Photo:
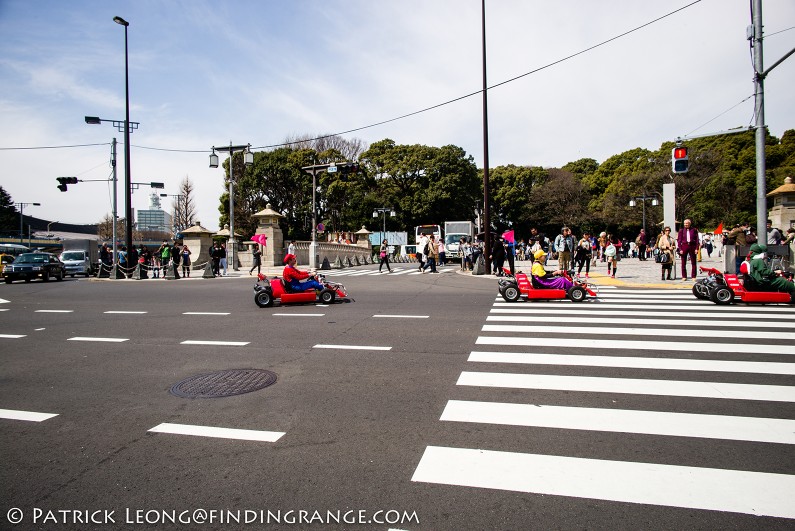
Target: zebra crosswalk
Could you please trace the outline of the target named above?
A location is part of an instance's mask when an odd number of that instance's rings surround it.
[[[566,455],[559,446],[522,452],[514,438],[488,438],[499,447],[482,447],[469,430],[448,430],[451,437],[429,442],[411,478],[415,482],[607,501],[795,519],[795,475],[791,472],[795,440],[795,364],[792,329],[795,324],[795,306],[719,306],[695,299],[689,292],[619,289],[601,292],[599,299],[577,304],[566,301],[508,303],[496,298],[457,382],[454,393],[440,414],[441,423],[472,423],[491,430],[527,430],[529,439],[540,440],[533,430],[562,429],[555,441],[574,441],[590,433],[608,433],[619,442],[637,435],[646,436],[642,447],[632,447],[631,460],[607,459],[594,448],[591,455]],[[683,438],[700,441],[708,456],[710,445],[737,445],[723,462],[718,457],[700,466],[670,450]],[[754,470],[756,452],[770,453],[780,469]],[[622,407],[606,404],[604,397],[622,397]],[[658,449],[665,448],[668,462],[659,462]]]
[[[382,275],[385,276],[414,275],[431,274],[429,269],[424,273],[418,270],[418,264],[409,264],[407,265],[397,266],[393,265],[390,272],[385,269],[381,271],[372,268],[364,269],[339,269],[324,271],[321,272],[327,276],[332,278],[341,277],[374,276]],[[441,266],[437,267],[438,274],[447,273],[451,273],[458,270],[458,266],[453,265]]]

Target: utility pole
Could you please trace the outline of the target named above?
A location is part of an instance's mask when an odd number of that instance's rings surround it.
[[[483,88],[483,132],[484,154],[483,182],[484,194],[484,208],[483,212],[484,224],[484,248],[483,255],[486,260],[486,268],[490,273],[490,267],[488,257],[491,250],[491,232],[489,185],[489,155],[488,140],[487,81],[486,31],[485,8],[485,0],[482,0],[482,66]]]
[[[756,129],[755,133],[756,155],[756,184],[757,236],[760,241],[767,241],[766,230],[767,209],[766,190],[766,182],[765,143],[766,130],[764,114],[764,87],[762,42],[763,38],[762,11],[762,0],[754,0],[752,17],[753,25],[752,45],[753,51],[755,93],[756,97],[755,102]]]
[[[112,265],[117,265],[117,252],[116,248],[117,242],[117,224],[118,220],[117,211],[117,166],[116,162],[117,158],[117,140],[114,136],[112,140],[112,160],[111,158],[113,181],[113,201],[112,224],[112,234],[113,242],[111,246],[112,262],[111,260]]]
[[[764,111],[764,80],[770,72],[795,52],[795,47],[765,71],[763,64],[763,45],[762,0],[753,0],[752,9],[752,24],[747,31],[747,37],[751,42],[753,53],[755,92],[756,97],[755,108],[756,118],[755,122],[757,202],[757,237],[766,242],[766,221],[767,217],[765,143],[766,131]]]

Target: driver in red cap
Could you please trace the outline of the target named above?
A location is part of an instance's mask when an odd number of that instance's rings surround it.
[[[324,286],[318,281],[316,276],[300,270],[295,267],[296,261],[296,255],[288,253],[285,257],[283,261],[286,265],[283,272],[283,280],[288,283],[293,290],[297,292],[301,292],[313,289],[323,290]]]

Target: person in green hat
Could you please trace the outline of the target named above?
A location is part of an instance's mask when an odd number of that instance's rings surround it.
[[[753,291],[762,291],[789,292],[792,297],[795,292],[795,283],[779,275],[777,271],[773,271],[765,261],[767,249],[766,245],[758,243],[754,243],[750,248],[750,257],[749,278],[747,282],[746,289]]]

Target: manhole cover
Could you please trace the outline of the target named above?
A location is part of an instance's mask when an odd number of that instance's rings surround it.
[[[193,376],[183,380],[172,386],[169,392],[173,395],[186,398],[214,398],[238,395],[260,390],[275,383],[277,378],[276,374],[270,371],[258,369],[234,369]]]

